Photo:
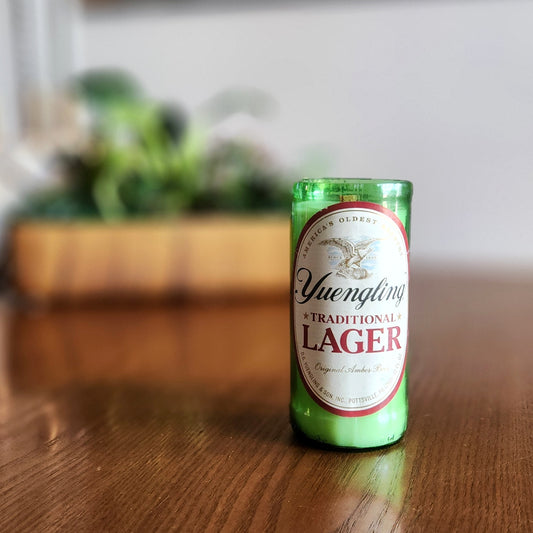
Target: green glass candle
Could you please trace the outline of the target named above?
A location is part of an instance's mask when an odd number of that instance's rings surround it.
[[[295,184],[293,192],[291,255],[292,280],[291,287],[291,422],[295,431],[317,441],[337,447],[368,448],[390,444],[400,439],[407,427],[407,374],[406,369],[408,326],[409,239],[412,185],[409,181],[364,179],[324,178],[303,180]]]

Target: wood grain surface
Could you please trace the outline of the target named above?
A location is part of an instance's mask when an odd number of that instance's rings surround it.
[[[288,423],[288,374],[289,310],[285,301],[202,302],[181,305],[3,309],[0,369],[0,530],[4,532],[73,531],[286,532],[471,532],[533,532],[533,282],[496,281],[440,274],[414,274],[412,290],[409,429],[401,442],[389,448],[366,452],[326,451],[295,439]]]

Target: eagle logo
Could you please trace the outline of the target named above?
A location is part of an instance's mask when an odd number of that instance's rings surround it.
[[[362,262],[371,251],[373,243],[381,239],[376,238],[363,240],[355,242],[342,238],[331,238],[319,242],[319,245],[327,246],[325,245],[333,246],[341,250],[343,257],[336,265],[337,275],[338,276],[350,279],[363,279],[370,276],[368,270],[361,266]]]

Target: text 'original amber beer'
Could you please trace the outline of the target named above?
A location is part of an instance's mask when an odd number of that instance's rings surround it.
[[[305,179],[294,185],[292,216],[292,276],[291,421],[296,432],[332,446],[355,448],[369,448],[393,443],[401,438],[407,426],[407,381],[406,362],[408,339],[409,232],[412,185],[409,181],[332,178]]]

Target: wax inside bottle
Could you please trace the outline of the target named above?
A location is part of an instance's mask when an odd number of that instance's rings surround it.
[[[377,412],[365,416],[347,417],[331,413],[316,403],[306,390],[298,371],[294,349],[294,343],[291,343],[291,402],[290,406],[291,422],[296,432],[301,433],[314,440],[334,446],[352,448],[370,448],[391,444],[399,440],[406,430],[408,410],[407,399],[407,369],[404,374],[398,389],[390,402]],[[299,236],[307,221],[316,213],[327,207],[340,202],[368,202],[382,206],[393,212],[400,219],[409,237],[410,221],[410,204],[412,193],[412,183],[405,181],[332,178],[325,178],[317,180],[303,180],[295,185],[292,216],[292,261]]]

